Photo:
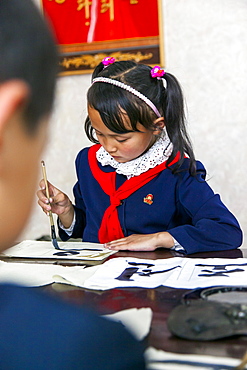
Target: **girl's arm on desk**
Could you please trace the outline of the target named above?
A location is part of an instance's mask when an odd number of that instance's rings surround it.
[[[172,236],[167,232],[158,232],[160,233],[148,234],[133,234],[125,238],[120,239],[107,243],[106,242],[106,247],[113,250],[117,250],[148,251],[153,251],[159,247],[170,248],[174,247],[174,240]]]
[[[61,222],[65,228],[69,228],[72,223],[74,216],[74,208],[68,196],[48,182],[49,189],[50,199],[47,199],[45,189],[45,183],[42,179],[39,184],[41,189],[37,193],[38,199],[38,203],[46,214],[50,211],[58,215]]]

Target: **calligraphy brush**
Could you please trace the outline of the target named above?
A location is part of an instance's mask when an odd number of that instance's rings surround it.
[[[56,235],[54,222],[53,217],[53,215],[51,211],[49,211],[49,215],[51,230],[51,235],[52,243],[55,249],[60,249],[60,248],[57,241]],[[45,165],[44,161],[41,161],[43,176],[45,184],[46,189],[46,196],[49,201],[50,199],[50,198],[48,186],[46,171]]]
[[[238,370],[242,370],[244,369],[246,364],[247,364],[247,351],[246,351],[242,359],[240,364],[236,367],[233,369]]]

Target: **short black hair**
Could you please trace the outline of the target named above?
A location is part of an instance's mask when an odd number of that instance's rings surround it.
[[[56,77],[58,68],[57,51],[53,37],[48,25],[35,4],[30,0],[0,0],[0,84],[12,79],[20,79],[26,82],[30,89],[30,98],[25,109],[25,125],[29,132],[34,132],[40,119],[51,111],[53,103]]]

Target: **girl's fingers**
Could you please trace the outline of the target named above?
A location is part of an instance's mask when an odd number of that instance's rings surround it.
[[[144,234],[146,235],[138,234],[133,234],[129,236],[121,239],[120,239],[107,243],[106,242],[106,247],[113,250],[120,250],[141,251],[152,251],[156,249],[155,239],[153,239],[153,235]]]
[[[59,190],[52,185],[49,181],[47,181],[48,187],[49,195],[51,195],[56,192],[59,192]],[[39,185],[41,189],[42,190],[46,190],[46,185],[44,179],[41,179],[40,183],[39,181]]]
[[[48,212],[52,209],[51,208],[50,204],[47,204],[42,201],[39,199],[38,202],[38,204],[46,214]]]
[[[43,178],[39,183],[39,187],[42,189],[45,189],[45,183]]]
[[[54,213],[59,215],[64,213],[68,209],[73,206],[70,200],[66,194],[62,192],[51,184],[52,183],[47,182],[48,186],[49,194],[49,198],[47,198],[47,194],[45,186],[45,182],[43,178],[39,184],[40,188],[41,189],[37,191],[38,203],[45,213],[49,213],[47,212],[51,211]]]
[[[55,205],[60,208],[60,213],[63,209],[64,212],[67,208],[71,207],[72,204],[70,200],[67,195],[61,192],[55,196],[51,198],[51,206]]]
[[[45,204],[49,204],[49,201],[44,193],[44,191],[42,190],[38,190],[37,192],[37,196],[39,200]]]

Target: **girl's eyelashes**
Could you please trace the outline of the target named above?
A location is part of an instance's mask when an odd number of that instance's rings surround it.
[[[128,140],[128,138],[123,138],[125,139],[120,138],[122,139],[115,138],[116,141],[120,143],[124,142]],[[99,137],[103,137],[104,135],[103,134],[96,131],[95,132],[98,138]]]
[[[116,138],[117,142],[121,143],[127,141],[129,139],[125,138],[127,139],[120,139],[122,140],[117,139]]]

